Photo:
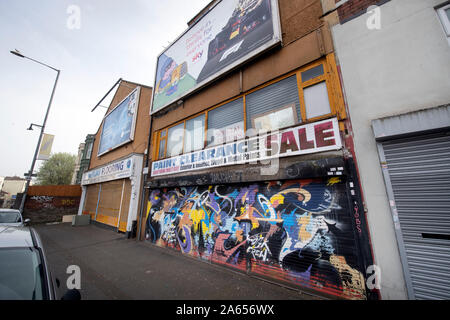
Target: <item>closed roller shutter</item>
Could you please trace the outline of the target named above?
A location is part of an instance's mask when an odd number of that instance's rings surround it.
[[[87,186],[86,197],[84,206],[83,210],[83,214],[90,214],[92,220],[95,216],[96,211],[97,207],[99,191],[99,185],[95,184],[96,185],[91,185]]]
[[[243,98],[239,98],[228,103],[220,107],[214,109],[208,112],[208,129],[220,129],[233,124],[243,121],[244,117],[243,110]]]
[[[297,119],[300,120],[301,118],[300,108],[296,74],[287,78],[263,88],[247,95],[246,100],[247,124],[247,128],[253,128],[252,119],[256,116],[266,113],[272,110],[276,110],[287,105],[294,103],[297,114]]]
[[[116,227],[118,222],[122,191],[123,184],[123,180],[109,181],[111,182],[102,183],[101,188],[101,193],[98,208],[97,216],[96,220],[99,222]]]
[[[387,164],[389,176],[399,220],[410,279],[410,286],[413,290],[415,299],[450,299],[450,280],[448,276],[450,268],[450,131],[445,133],[429,134],[411,138],[391,140],[382,143],[384,153]]]

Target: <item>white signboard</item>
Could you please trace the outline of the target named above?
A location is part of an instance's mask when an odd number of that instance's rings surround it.
[[[342,146],[337,118],[334,118],[313,123],[290,128],[284,130],[220,145],[202,150],[158,161],[154,161],[152,164],[151,176],[159,176],[214,167],[250,163],[261,160],[327,151],[340,149]]]
[[[97,183],[119,179],[130,177],[132,173],[133,163],[133,158],[131,157],[126,159],[114,162],[105,166],[88,171],[84,173],[82,178],[81,185],[85,185]]]

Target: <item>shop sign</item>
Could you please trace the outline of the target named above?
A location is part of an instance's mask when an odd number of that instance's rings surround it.
[[[82,178],[81,185],[85,185],[97,183],[114,180],[126,178],[130,177],[132,173],[133,162],[133,158],[131,157],[126,159],[115,162],[99,168],[88,171],[84,173]]]
[[[337,118],[335,118],[308,124],[294,127],[279,131],[244,139],[230,143],[223,144],[202,150],[166,159],[153,162],[151,176],[159,176],[202,169],[239,164],[254,163],[258,161],[267,160],[275,158],[300,155],[332,150],[338,150],[342,146]]]

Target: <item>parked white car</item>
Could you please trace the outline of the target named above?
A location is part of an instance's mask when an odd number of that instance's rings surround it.
[[[20,227],[18,226],[23,226],[29,222],[31,221],[28,219],[23,220],[23,218],[19,210],[13,209],[2,209],[4,208],[0,209],[0,226],[15,226]]]

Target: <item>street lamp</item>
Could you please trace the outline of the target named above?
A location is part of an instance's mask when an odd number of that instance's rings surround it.
[[[28,129],[27,127],[27,130],[33,130],[33,126],[41,127],[42,129],[43,126],[37,124],[31,123]]]
[[[31,167],[26,178],[26,184],[24,192],[22,197],[21,204],[19,209],[22,214],[27,194],[32,177],[33,172],[39,149],[42,139],[44,132],[45,127],[48,116],[52,102],[59,77],[61,71],[57,69],[46,64],[36,60],[28,57],[24,55],[16,49],[9,52],[19,57],[27,59],[40,64],[49,68],[57,72],[57,74],[48,105],[44,120],[42,125],[37,125],[32,123],[27,130],[32,130],[33,125],[41,128],[40,134],[34,155]]]

